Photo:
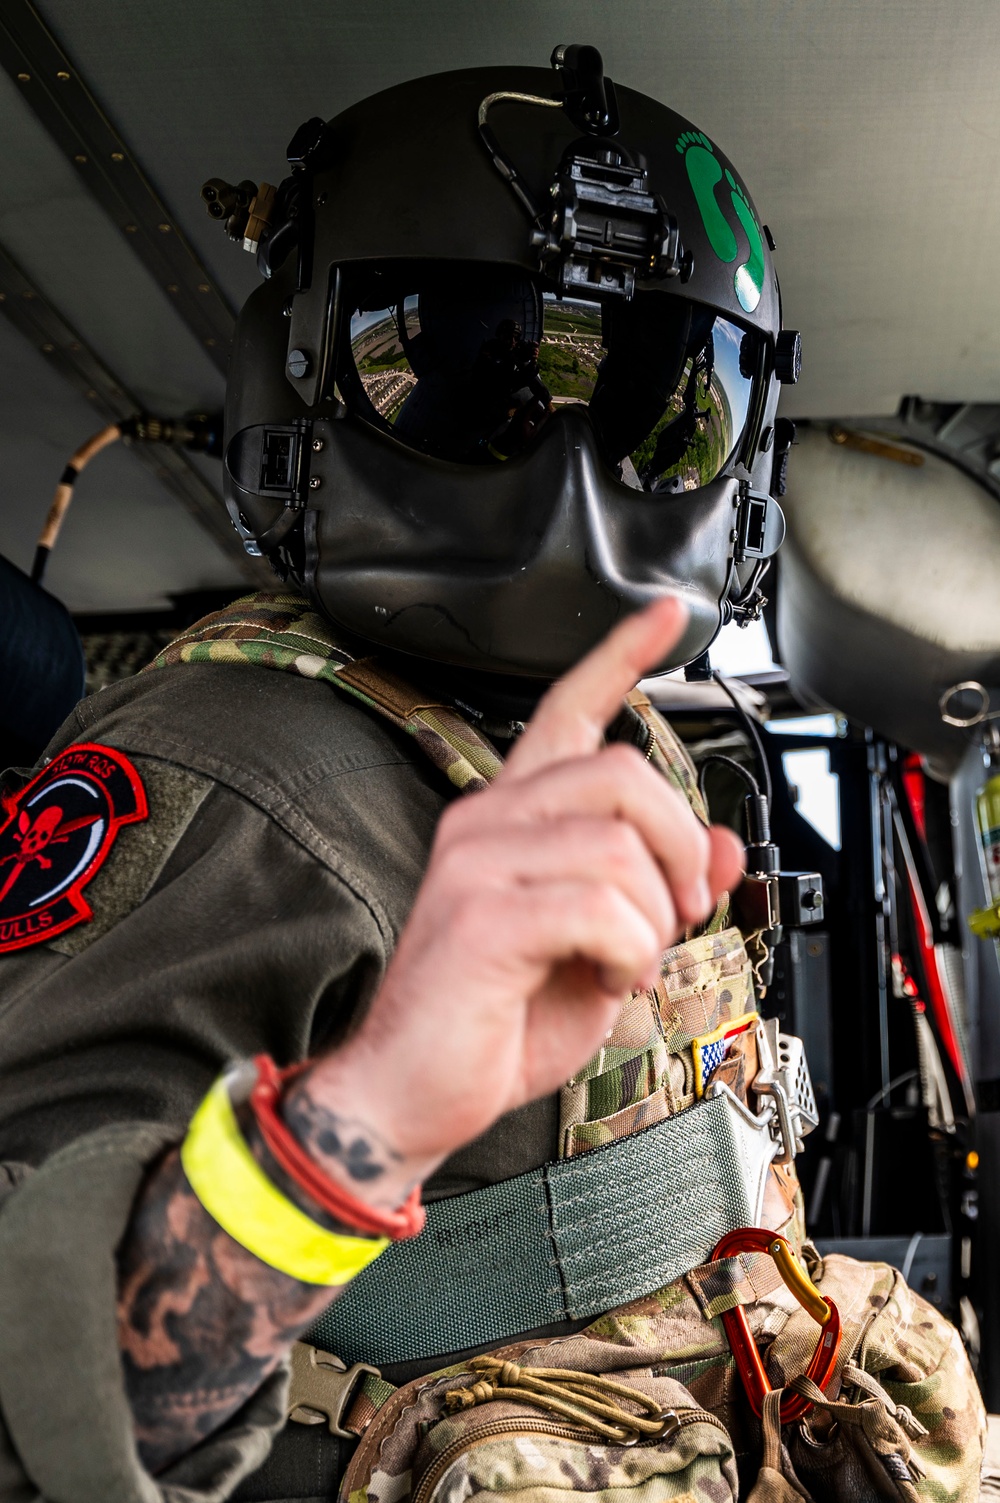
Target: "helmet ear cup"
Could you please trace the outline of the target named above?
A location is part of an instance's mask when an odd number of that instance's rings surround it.
[[[245,431],[263,426],[292,427],[312,415],[284,376],[288,323],[285,311],[294,286],[293,268],[286,267],[252,293],[241,311],[236,328],[226,397],[223,453],[229,456],[233,439]],[[284,499],[235,485],[228,462],[223,467],[224,499],[231,518],[249,552],[261,553],[256,541],[265,536],[278,520],[284,508]]]

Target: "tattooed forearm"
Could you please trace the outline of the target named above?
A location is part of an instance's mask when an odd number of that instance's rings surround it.
[[[393,1209],[401,1203],[417,1181],[403,1159],[369,1123],[337,1114],[319,1099],[312,1073],[306,1073],[291,1085],[282,1104],[282,1114],[289,1127],[314,1159],[337,1181],[356,1193],[360,1193],[374,1206]]]
[[[302,1283],[262,1263],[221,1230],[193,1195],[175,1149],[152,1171],[138,1199],[119,1253],[119,1341],[141,1458],[150,1471],[159,1471],[194,1447],[227,1420],[256,1391],[297,1339],[327,1306],[337,1290]],[[242,1121],[252,1150],[284,1192],[325,1225],[335,1227],[271,1162],[250,1121]]]

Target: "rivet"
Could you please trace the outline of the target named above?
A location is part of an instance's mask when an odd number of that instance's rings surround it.
[[[59,70],[56,75],[57,79],[62,82],[69,81],[70,77],[70,72],[63,70]]]
[[[126,224],[124,227],[125,233],[132,234],[136,233],[138,228],[136,224]]]
[[[17,76],[18,81],[22,83],[26,83],[31,81],[31,75],[26,72],[19,72]]]
[[[87,398],[93,400],[97,398],[98,394],[95,389],[88,389],[86,393]]]
[[[69,349],[74,352],[78,352],[82,349],[82,345],[78,341],[74,341],[69,344]]]
[[[34,289],[27,289],[22,293],[22,297],[26,300],[34,300],[36,296]]]
[[[214,347],[218,341],[213,337],[205,337],[204,344],[208,347]]]
[[[165,234],[170,232],[171,228],[171,224],[164,222],[160,222],[157,227],[160,232]]]
[[[179,290],[178,284],[167,284],[166,289],[169,292],[167,293],[176,294]]]
[[[316,490],[320,488],[322,484],[322,480],[320,476],[312,476],[309,481],[309,489]]]
[[[210,293],[212,287],[207,283],[198,284],[198,292],[205,294]]]
[[[0,291],[0,304],[6,300],[6,293]]]
[[[41,346],[42,351],[46,353],[50,353],[54,351],[55,345],[51,343],[46,343]]]
[[[87,156],[83,153],[74,155],[74,161],[78,164],[86,164],[88,160]]]
[[[125,160],[124,152],[111,152],[111,160],[115,162],[121,162]]]
[[[324,449],[324,444],[323,440],[319,438],[315,438],[312,442],[312,448],[313,452],[320,452]]]

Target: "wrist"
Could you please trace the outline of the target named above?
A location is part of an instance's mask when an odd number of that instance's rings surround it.
[[[390,1242],[389,1230],[373,1235],[356,1228],[347,1233],[324,1227],[292,1200],[268,1177],[241,1131],[229,1088],[236,1083],[232,1075],[218,1077],[194,1114],[180,1149],[180,1163],[196,1199],[225,1233],[256,1258],[302,1283],[334,1287],[346,1282],[373,1260]],[[421,1217],[421,1207],[414,1206],[414,1222]],[[360,1208],[344,1196],[352,1210]]]
[[[314,1151],[317,1141],[324,1142],[328,1156],[339,1157],[353,1176],[364,1181],[384,1175],[387,1157],[384,1147],[358,1124],[349,1123],[340,1115],[322,1110],[306,1093],[293,1104],[292,1116],[298,1113],[308,1131],[304,1143],[282,1112],[282,1093],[287,1082],[304,1073],[303,1064],[281,1071],[267,1055],[258,1055],[251,1064],[255,1075],[248,1100],[257,1126],[271,1155],[328,1214],[345,1221],[365,1234],[396,1239],[414,1236],[422,1229],[424,1216],[417,1182],[400,1203],[384,1208],[361,1198],[352,1189],[332,1177]]]
[[[371,1065],[348,1046],[312,1063],[285,1086],[280,1108],[282,1118],[309,1154],[333,1182],[377,1210],[394,1210],[405,1202],[415,1188],[425,1181],[446,1155],[429,1153],[412,1143],[391,1093],[381,1088]]]

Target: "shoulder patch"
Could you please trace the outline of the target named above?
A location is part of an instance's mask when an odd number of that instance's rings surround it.
[[[4,819],[0,829],[0,954],[48,941],[93,917],[83,891],[105,862],[122,826],[148,818],[148,808],[144,786],[132,762],[121,751],[95,743],[74,744],[56,757],[18,793],[4,797]]]

